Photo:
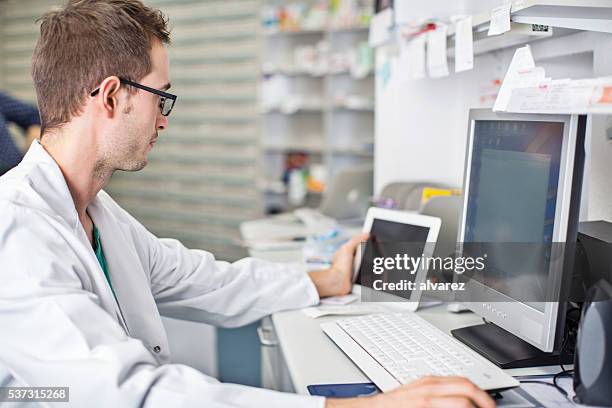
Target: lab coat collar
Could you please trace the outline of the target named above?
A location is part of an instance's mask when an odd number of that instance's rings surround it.
[[[36,190],[40,199],[37,205],[40,210],[55,218],[60,217],[88,250],[89,256],[88,267],[97,269],[93,275],[103,289],[98,294],[107,311],[114,311],[118,321],[128,335],[142,340],[147,347],[152,350],[157,361],[161,363],[167,363],[170,357],[167,337],[152,293],[145,289],[150,287],[149,278],[134,242],[129,222],[122,218],[118,207],[104,191],[100,191],[88,206],[87,211],[100,232],[104,252],[109,268],[110,277],[117,296],[116,301],[96,258],[90,243],[80,223],[71,193],[59,166],[38,141],[34,141],[19,166],[31,179],[32,186],[40,186]],[[136,292],[133,288],[143,288]]]
[[[31,145],[24,158],[21,164],[30,167],[39,166],[43,171],[29,172],[32,177],[39,178],[31,181],[38,185],[43,185],[46,187],[38,191],[44,200],[51,215],[58,215],[68,223],[76,234],[82,229],[73,199],[65,179],[58,165],[48,152],[45,150],[37,139]]]
[[[72,231],[89,250],[92,262],[99,270],[98,278],[106,280],[96,258],[90,243],[80,222],[73,199],[65,179],[61,170],[56,162],[36,139],[32,144],[19,166],[25,166],[27,172],[31,178],[33,185],[44,186],[44,188],[38,188],[37,192],[42,200],[40,205],[49,216],[59,217],[69,225]],[[109,287],[102,296],[103,302],[109,305],[116,315],[119,322],[129,334],[128,326],[116,301]],[[106,224],[102,212],[96,210],[93,219],[99,229],[104,229]],[[94,208],[100,208],[98,195],[93,200]]]

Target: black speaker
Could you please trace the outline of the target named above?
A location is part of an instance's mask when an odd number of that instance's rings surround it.
[[[574,389],[577,401],[581,404],[608,407],[612,406],[612,285],[605,280],[601,280],[588,291],[583,307],[577,341],[574,364]]]

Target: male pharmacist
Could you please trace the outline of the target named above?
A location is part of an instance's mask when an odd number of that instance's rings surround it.
[[[161,130],[165,129],[176,97],[169,93],[169,65],[165,45],[169,43],[168,23],[161,13],[135,0],[79,0],[42,16],[39,39],[34,52],[32,71],[42,123],[42,138],[32,145],[21,164],[0,178],[0,386],[69,387],[70,404],[81,407],[413,407],[494,406],[490,398],[466,380],[455,378],[428,378],[372,398],[337,400],[295,395],[231,384],[223,384],[187,366],[169,363],[169,347],[159,314],[226,327],[245,325],[278,310],[315,305],[320,297],[345,294],[350,290],[351,262],[361,237],[356,237],[339,250],[330,269],[306,273],[302,268],[247,259],[232,263],[216,261],[209,252],[187,249],[175,240],[157,239],[102,190],[116,170],[135,171],[143,168]]]

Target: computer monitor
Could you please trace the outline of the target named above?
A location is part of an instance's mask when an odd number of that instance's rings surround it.
[[[453,331],[453,335],[504,368],[557,363],[559,343],[563,331],[565,307],[562,297],[571,275],[572,254],[557,243],[575,242],[578,220],[584,158],[584,140],[587,117],[571,115],[503,114],[477,108],[470,112],[464,184],[464,197],[458,234],[460,253],[472,243],[483,243],[502,252],[489,257],[485,269],[465,278],[465,290],[458,293],[458,299],[491,324],[480,325]],[[520,257],[521,246],[538,248],[532,263]],[[552,257],[550,251],[558,251]]]

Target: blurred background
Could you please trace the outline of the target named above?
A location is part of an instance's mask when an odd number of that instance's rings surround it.
[[[234,0],[230,1],[148,0],[147,4],[161,8],[170,19],[172,34],[170,53],[172,92],[179,96],[169,127],[161,136],[150,156],[150,164],[141,173],[116,173],[107,189],[116,200],[156,235],[179,238],[187,247],[208,249],[220,259],[235,260],[247,254],[240,244],[238,226],[242,221],[308,204],[316,206],[328,180],[338,168],[355,163],[371,163],[373,152],[374,108],[373,55],[367,44],[367,27],[373,8],[370,0],[316,0],[284,1]],[[0,0],[0,89],[24,101],[36,102],[30,74],[30,58],[38,33],[37,18],[60,1],[50,0]],[[16,137],[22,146],[25,139]]]

